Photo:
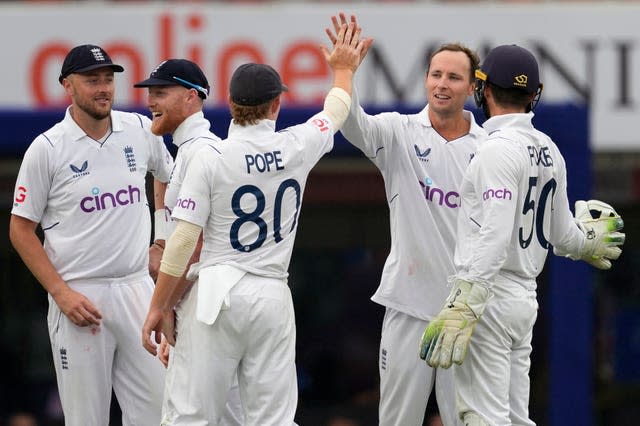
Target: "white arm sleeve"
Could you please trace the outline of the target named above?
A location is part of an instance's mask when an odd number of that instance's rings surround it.
[[[161,262],[160,271],[174,277],[180,277],[184,272],[191,256],[194,252],[202,227],[183,220],[178,220],[176,228],[167,242]]]
[[[324,111],[330,119],[333,124],[334,135],[341,128],[348,116],[351,105],[351,97],[344,89],[337,87],[333,87],[328,93],[324,102]]]

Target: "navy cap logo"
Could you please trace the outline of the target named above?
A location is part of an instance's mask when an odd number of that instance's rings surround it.
[[[528,79],[527,75],[523,74],[519,75],[514,77],[514,85],[527,88]]]

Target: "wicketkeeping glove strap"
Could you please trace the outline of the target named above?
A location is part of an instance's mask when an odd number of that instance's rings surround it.
[[[489,289],[480,284],[475,284],[459,279],[455,282],[442,310],[429,324],[423,334],[420,346],[420,357],[433,367],[449,368],[454,361],[458,365],[463,362],[474,327],[483,312],[490,294]]]

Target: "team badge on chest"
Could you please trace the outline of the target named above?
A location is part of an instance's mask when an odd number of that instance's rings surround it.
[[[126,159],[127,167],[129,168],[130,172],[135,172],[136,170],[136,163],[135,154],[133,148],[130,146],[125,146],[123,152],[124,150],[125,161]]]

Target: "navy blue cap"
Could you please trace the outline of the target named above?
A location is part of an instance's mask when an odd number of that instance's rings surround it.
[[[111,59],[104,49],[96,45],[87,44],[77,46],[70,50],[64,60],[59,78],[60,83],[69,75],[73,73],[80,73],[104,67],[108,67],[112,68],[114,72],[124,72],[124,67],[113,63]]]
[[[270,66],[265,64],[247,63],[238,67],[233,74],[230,83],[230,95],[231,99],[235,104],[243,106],[256,106],[267,102],[275,98],[283,92],[288,92],[288,88],[282,82],[280,76],[277,71]]]
[[[538,63],[532,53],[522,47],[515,45],[502,45],[496,47],[489,52],[482,64],[479,70],[476,70],[476,77],[481,80],[486,81],[499,87],[506,89],[519,89],[529,93],[535,93],[541,86],[539,75]]]
[[[196,90],[200,98],[206,99],[209,94],[210,87],[206,77],[200,67],[192,61],[185,59],[169,59],[159,64],[151,74],[149,78],[133,85],[136,87],[170,86],[177,85]]]

